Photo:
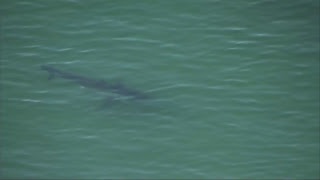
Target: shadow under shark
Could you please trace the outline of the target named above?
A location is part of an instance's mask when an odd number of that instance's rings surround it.
[[[147,95],[141,92],[134,89],[129,88],[119,83],[115,84],[107,83],[106,81],[102,80],[98,80],[71,73],[70,72],[62,71],[53,67],[46,65],[42,65],[41,68],[43,70],[48,71],[49,75],[49,80],[54,79],[52,78],[59,77],[65,79],[70,80],[75,83],[85,87],[97,89],[103,91],[110,92],[126,97],[130,99],[147,99],[148,97]],[[107,99],[112,101],[115,99],[113,98],[109,98]]]

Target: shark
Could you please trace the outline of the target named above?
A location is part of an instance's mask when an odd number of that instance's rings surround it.
[[[75,83],[85,87],[96,89],[101,91],[110,92],[114,93],[115,94],[133,99],[146,99],[148,98],[147,94],[144,93],[135,89],[130,88],[120,83],[109,83],[104,80],[90,78],[85,76],[79,75],[69,72],[57,69],[49,65],[41,65],[41,69],[46,71],[50,74],[49,75],[48,79],[51,80],[57,77],[69,80]]]

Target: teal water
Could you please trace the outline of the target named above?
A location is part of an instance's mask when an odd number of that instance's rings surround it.
[[[243,0],[233,1],[213,0],[131,1],[127,0],[117,1],[113,0],[103,1],[66,0],[54,1],[27,0],[15,1],[0,1],[1,23],[1,38],[0,175],[0,179],[112,179],[135,179],[139,178],[150,179],[279,179],[319,179],[319,19],[319,0],[296,1],[292,0]],[[126,100],[117,100],[107,106],[103,105],[106,99],[114,94],[84,87],[61,78],[48,81],[48,73],[39,68],[46,63],[58,69],[90,78],[101,79],[114,83],[120,82],[147,95],[151,98],[136,101]]]

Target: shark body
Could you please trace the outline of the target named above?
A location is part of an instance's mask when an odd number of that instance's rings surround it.
[[[141,92],[134,89],[129,88],[126,86],[120,83],[116,84],[107,83],[106,81],[102,80],[98,80],[79,75],[57,69],[51,66],[46,65],[42,65],[41,68],[43,70],[48,71],[49,75],[49,80],[50,80],[56,77],[60,77],[61,78],[70,80],[75,83],[81,85],[85,87],[97,89],[103,91],[107,91],[123,96],[129,97],[135,99],[145,99],[149,96]]]

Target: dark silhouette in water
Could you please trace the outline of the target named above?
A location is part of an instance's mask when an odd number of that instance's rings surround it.
[[[54,77],[58,77],[70,80],[76,83],[86,87],[97,89],[103,91],[109,91],[114,93],[120,95],[132,98],[133,99],[144,99],[148,98],[147,95],[141,92],[127,87],[122,84],[115,84],[107,83],[106,81],[102,80],[98,80],[78,75],[68,72],[62,71],[47,65],[42,65],[40,69],[48,71],[49,75],[49,80],[53,79]]]

